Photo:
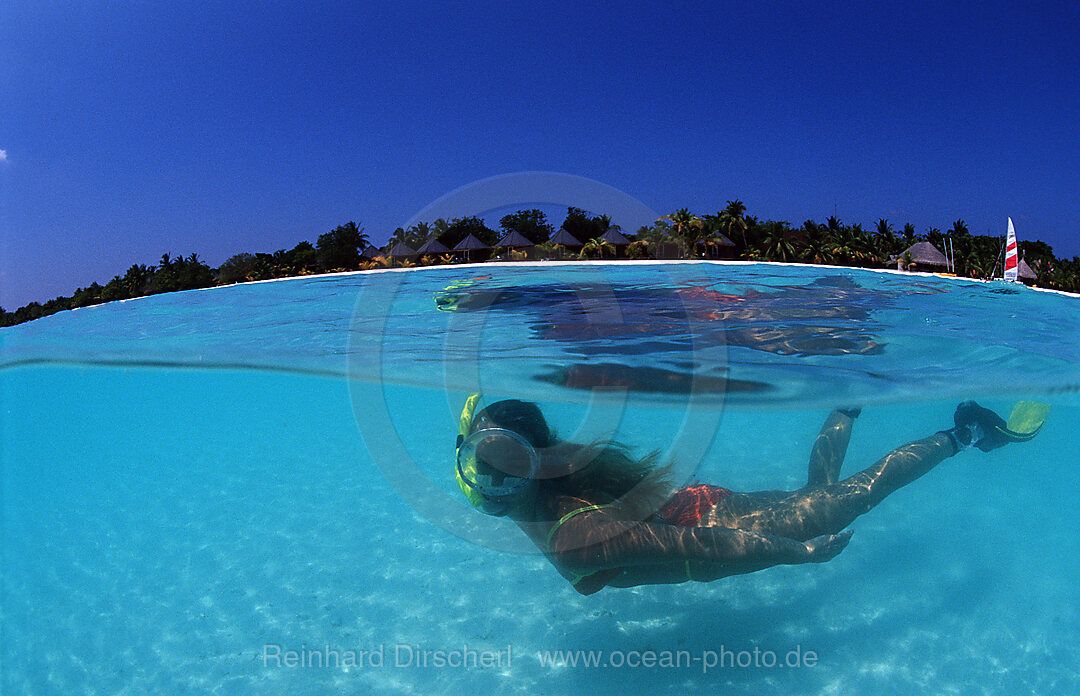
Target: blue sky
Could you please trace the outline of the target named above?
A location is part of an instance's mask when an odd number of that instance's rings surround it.
[[[289,248],[353,219],[378,242],[438,197],[478,179],[537,169],[586,177],[620,189],[662,214],[680,206],[711,213],[738,197],[755,216],[793,222],[836,216],[871,228],[877,219],[945,229],[962,217],[974,233],[1001,233],[1010,214],[1022,238],[1045,240],[1062,256],[1080,254],[1080,3],[811,3],[807,2],[657,3],[229,2],[9,2],[0,7],[0,304],[9,310],[121,274],[133,263],[156,263],[162,253],[198,254],[213,266],[235,253]]]

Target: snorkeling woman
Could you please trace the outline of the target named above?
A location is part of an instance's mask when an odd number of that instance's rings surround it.
[[[827,562],[845,549],[853,532],[844,530],[854,519],[870,510],[891,493],[921,477],[945,459],[972,445],[986,452],[1011,442],[1031,440],[1040,428],[1049,407],[1031,402],[1019,403],[1008,423],[990,410],[969,401],[960,404],[954,415],[954,427],[899,447],[868,468],[842,480],[839,476],[858,409],[837,409],[828,416],[812,448],[807,485],[795,491],[736,492],[708,484],[695,484],[673,492],[653,454],[637,460],[617,444],[581,445],[557,440],[536,404],[515,400],[500,401],[474,413],[481,395],[468,398],[461,417],[457,450],[457,483],[471,504],[485,514],[511,517],[578,592],[587,596],[603,588],[708,581],[778,565]]]

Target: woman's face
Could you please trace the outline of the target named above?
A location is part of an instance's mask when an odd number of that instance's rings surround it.
[[[532,480],[536,475],[536,454],[533,448],[522,436],[511,429],[506,428],[482,411],[473,421],[470,431],[470,436],[486,430],[503,431],[503,436],[494,431],[491,438],[482,438],[475,449],[476,473],[492,487],[512,486],[515,480]],[[496,500],[488,500],[489,507],[488,514],[505,514],[533,497],[535,486],[530,483],[514,491],[512,495],[503,496]]]
[[[513,433],[514,437],[493,437],[483,440],[476,452],[478,466],[481,473],[492,476],[492,484],[498,486],[503,485],[503,478],[508,476],[519,478],[534,476],[535,451],[521,434],[494,421],[486,414],[482,412],[474,421],[470,434],[488,430],[496,429]]]

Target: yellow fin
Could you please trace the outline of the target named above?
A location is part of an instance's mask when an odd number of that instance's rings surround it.
[[[1014,406],[1007,423],[1007,427],[1010,431],[1021,434],[1035,433],[1041,428],[1046,419],[1051,408],[1049,404],[1032,401],[1021,401]]]

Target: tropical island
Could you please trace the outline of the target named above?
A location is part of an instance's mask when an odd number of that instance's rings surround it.
[[[394,230],[385,246],[376,248],[362,226],[351,221],[317,237],[315,244],[303,240],[290,250],[235,254],[213,269],[194,254],[174,258],[166,252],[156,266],[134,264],[123,274],[43,303],[33,302],[10,313],[0,307],[0,326],[14,325],[70,309],[155,294],[279,278],[395,267],[410,267],[468,262],[545,260],[554,262],[587,259],[723,259],[927,271],[978,279],[1000,277],[1003,252],[1002,236],[973,235],[961,218],[947,230],[931,227],[919,234],[910,223],[897,230],[884,218],[871,230],[830,217],[822,224],[809,219],[799,227],[777,220],[762,221],[748,214],[742,201],[733,200],[715,214],[696,215],[684,207],[626,235],[608,216],[570,207],[557,231],[540,209],[518,210],[499,219],[499,230],[490,229],[479,216],[423,222]],[[1051,246],[1041,241],[1020,241],[1021,280],[1042,287],[1080,294],[1080,256],[1069,260],[1055,257]]]

